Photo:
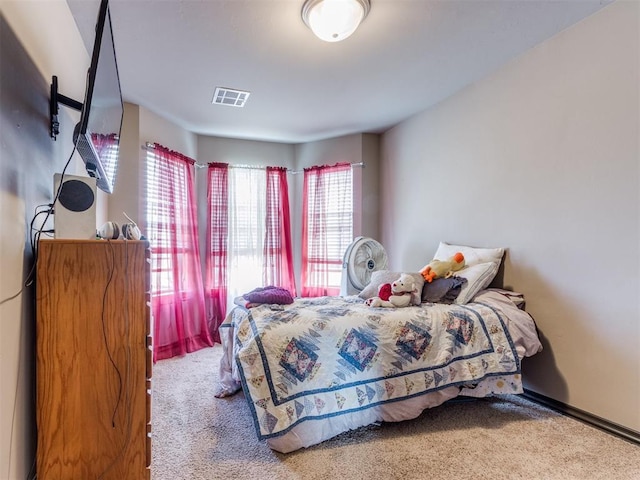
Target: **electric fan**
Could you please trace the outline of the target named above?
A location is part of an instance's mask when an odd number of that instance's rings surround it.
[[[374,271],[387,269],[387,255],[383,246],[377,241],[371,238],[359,236],[349,246],[346,250],[343,259],[343,264],[340,296],[356,295],[365,288],[368,284]]]

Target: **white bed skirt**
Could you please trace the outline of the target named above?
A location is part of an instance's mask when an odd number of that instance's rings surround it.
[[[341,433],[383,421],[394,422],[413,419],[419,416],[425,409],[435,407],[460,394],[460,389],[456,387],[449,387],[442,390],[404,400],[376,406],[349,414],[341,415],[318,421],[311,420],[296,426],[282,436],[267,439],[266,442],[271,449],[283,453],[288,453],[298,449],[311,446],[332,438]]]

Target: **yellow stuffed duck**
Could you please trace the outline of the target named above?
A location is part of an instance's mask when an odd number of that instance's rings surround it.
[[[434,259],[420,271],[421,274],[426,282],[430,283],[437,278],[450,278],[455,272],[460,270],[465,267],[465,261],[464,256],[461,252],[457,252],[448,260],[440,260]]]

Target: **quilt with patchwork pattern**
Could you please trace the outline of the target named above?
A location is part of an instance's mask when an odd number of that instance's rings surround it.
[[[264,305],[250,309],[236,308],[229,323],[221,327],[232,327],[235,332],[233,351],[243,389],[251,410],[259,437],[265,439],[284,434],[300,422],[337,416],[435,391],[451,386],[472,386],[484,379],[500,376],[520,376],[520,360],[505,324],[498,311],[488,304],[446,305],[434,304],[396,309],[367,307],[358,297],[322,297],[297,300],[291,305],[275,307]]]

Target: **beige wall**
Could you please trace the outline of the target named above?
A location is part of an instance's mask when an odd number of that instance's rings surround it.
[[[380,180],[379,176],[380,166],[380,135],[372,134],[362,134],[362,161],[365,165],[359,170],[362,176],[360,193],[358,196],[360,199],[360,212],[359,214],[360,226],[357,230],[360,235],[380,239],[380,213],[379,209],[380,201]],[[357,214],[354,223],[359,219]]]
[[[179,152],[187,156],[195,159],[197,156],[197,135],[177,126],[173,123],[154,113],[140,106],[140,130],[139,135],[140,145],[145,145],[147,142],[152,143],[157,142],[168,148]]]
[[[123,123],[120,134],[120,142],[119,146],[120,158],[114,186],[113,194],[106,197],[108,206],[107,219],[115,222],[121,226],[128,221],[123,212],[142,227],[144,223],[142,212],[140,198],[141,172],[141,163],[140,159],[141,153],[139,134],[140,128],[140,108],[136,105],[125,103],[124,108]]]
[[[381,176],[383,239],[395,268],[418,269],[431,259],[440,240],[478,246],[507,247],[505,283],[526,295],[528,311],[532,313],[542,334],[545,351],[523,363],[527,388],[640,432],[640,318],[639,153],[639,3],[618,1],[518,58],[500,70],[435,107],[395,127],[383,136]]]
[[[27,479],[35,457],[35,309],[35,292],[33,286],[22,288],[34,260],[30,245],[29,225],[37,206],[53,201],[53,174],[62,170],[73,148],[72,133],[80,113],[63,106],[59,109],[60,134],[55,142],[49,137],[49,89],[52,75],[58,75],[60,93],[75,99],[83,99],[89,57],[64,0],[33,2],[1,0],[0,7],[0,184],[0,301],[0,400],[0,479]],[[80,157],[76,154],[66,172],[73,174],[86,174]],[[51,221],[45,228],[52,228]],[[104,204],[98,207],[103,212]]]

